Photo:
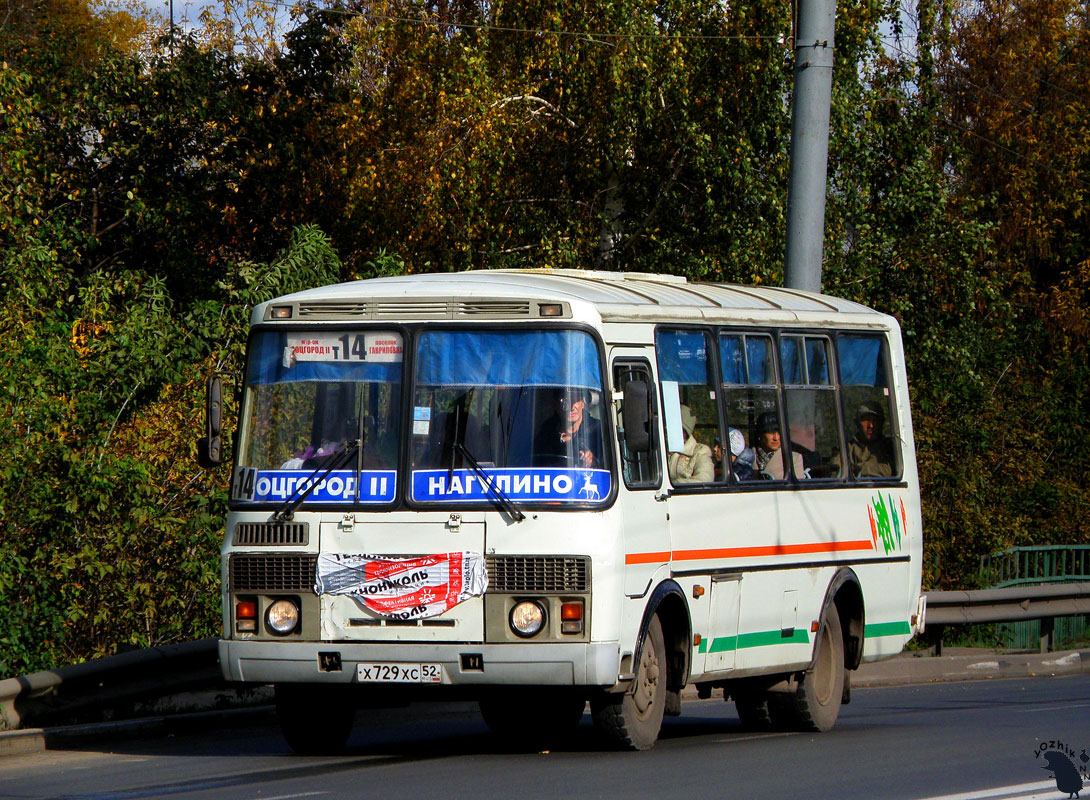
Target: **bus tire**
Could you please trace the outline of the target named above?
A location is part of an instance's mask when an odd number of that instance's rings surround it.
[[[650,621],[641,650],[640,660],[632,690],[623,694],[602,693],[591,700],[591,705],[595,728],[612,743],[623,750],[649,750],[658,738],[664,714],[667,689],[667,669],[664,639],[660,621],[656,614]]]
[[[276,715],[284,738],[294,752],[305,755],[328,755],[342,752],[353,728],[356,708],[352,698],[347,697],[342,686],[290,684],[276,684],[274,688]]]
[[[562,741],[579,724],[586,706],[585,696],[568,691],[560,692],[528,688],[517,692],[505,692],[481,698],[478,704],[482,718],[492,733],[506,742],[518,746],[538,746]]]
[[[769,699],[766,692],[742,692],[734,696],[734,702],[739,719],[743,728],[749,731],[769,731],[774,727],[769,707]]]
[[[799,730],[822,732],[830,730],[837,720],[844,692],[845,665],[843,633],[835,604],[830,603],[823,615],[818,633],[813,666],[803,673],[794,692],[786,696],[787,706]]]

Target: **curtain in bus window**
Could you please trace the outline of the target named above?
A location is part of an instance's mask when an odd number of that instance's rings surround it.
[[[881,358],[882,342],[878,336],[841,336],[839,340],[839,366],[842,385],[885,386],[884,371]]]
[[[772,354],[772,342],[769,336],[746,336],[747,369],[748,369],[747,383],[761,385],[773,385],[777,383],[775,375],[775,366]]]
[[[660,380],[677,382],[682,385],[700,386],[709,384],[709,368],[707,356],[707,344],[705,334],[698,331],[660,331],[657,337],[657,354],[659,365]]]
[[[601,386],[598,351],[591,337],[581,331],[445,331],[425,332],[420,335],[417,352],[417,384],[450,387],[507,387],[528,386],[577,387],[600,390]]]
[[[901,469],[901,456],[898,438],[894,435],[895,427],[894,408],[888,384],[883,336],[875,335],[840,335],[837,344],[838,364],[840,372],[843,415],[847,431],[849,462],[853,476],[864,479],[900,477]]]

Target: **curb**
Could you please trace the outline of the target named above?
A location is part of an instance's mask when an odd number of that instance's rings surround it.
[[[945,682],[1067,676],[1090,673],[1090,650],[1033,654],[978,654],[935,657],[902,654],[888,660],[863,664],[852,676],[852,688],[869,688]],[[0,757],[31,754],[106,739],[115,739],[221,729],[261,723],[274,724],[274,707],[266,703],[238,708],[191,711],[117,721],[0,732]],[[684,700],[697,700],[696,687],[688,687],[681,693]]]
[[[1045,653],[1019,654],[979,654],[936,657],[902,655],[886,661],[864,664],[852,677],[852,687],[894,686],[900,685],[971,680],[1061,676],[1090,673],[1090,650]]]

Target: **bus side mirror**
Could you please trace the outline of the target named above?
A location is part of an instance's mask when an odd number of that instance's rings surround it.
[[[208,379],[206,386],[205,435],[198,442],[197,462],[202,468],[211,469],[222,463],[222,379],[217,376],[213,376]]]
[[[649,452],[651,447],[650,424],[650,407],[649,390],[647,382],[640,380],[627,382],[623,389],[622,411],[625,445],[630,453]]]

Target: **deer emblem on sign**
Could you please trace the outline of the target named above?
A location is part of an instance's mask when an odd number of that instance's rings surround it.
[[[600,499],[600,494],[598,489],[593,480],[594,474],[590,471],[584,471],[584,483],[579,492],[584,494],[588,501]]]

